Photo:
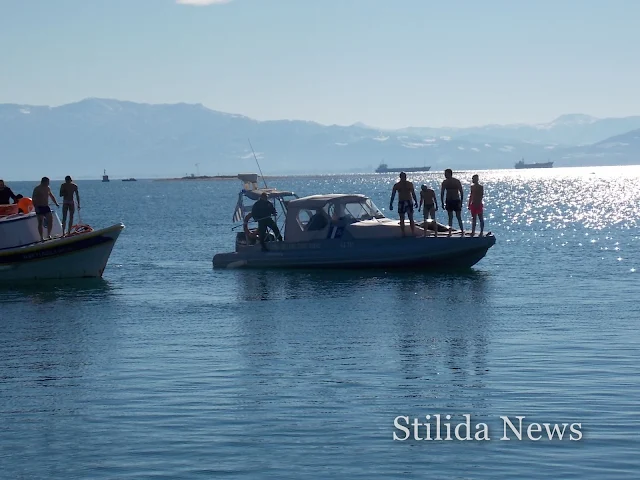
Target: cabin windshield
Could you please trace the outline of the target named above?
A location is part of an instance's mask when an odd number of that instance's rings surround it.
[[[384,218],[384,216],[370,199],[366,199],[358,202],[350,202],[346,203],[334,202],[329,205],[329,216],[334,221],[344,218],[346,218],[352,221],[359,221]]]

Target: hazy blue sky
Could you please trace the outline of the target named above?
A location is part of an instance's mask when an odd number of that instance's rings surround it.
[[[105,97],[152,103],[190,102],[259,119],[306,119],[328,124],[349,124],[359,121],[380,127],[425,126],[463,126],[489,123],[544,122],[564,113],[585,113],[597,116],[640,115],[640,28],[640,1],[546,0],[239,0],[208,6],[182,5],[173,0],[0,0],[0,102],[57,105],[89,97]]]

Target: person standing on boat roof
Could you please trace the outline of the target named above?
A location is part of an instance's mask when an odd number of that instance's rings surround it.
[[[47,230],[48,238],[51,239],[51,232],[53,223],[51,210],[48,204],[50,197],[58,208],[60,206],[51,191],[49,186],[50,182],[49,178],[43,177],[40,184],[33,189],[32,200],[38,220],[38,231],[40,235],[41,241],[44,241],[43,234],[43,217],[46,217],[47,221]]]
[[[10,188],[5,186],[4,181],[0,179],[0,205],[5,204],[9,204],[11,199],[16,204],[18,200],[16,196]]]
[[[418,211],[423,207],[424,223],[424,235],[426,238],[428,227],[427,221],[430,216],[434,224],[434,235],[438,237],[438,226],[436,222],[435,212],[438,210],[438,205],[435,191],[423,184],[421,188],[420,201]]]
[[[69,235],[73,224],[73,219],[75,211],[74,196],[74,192],[76,197],[78,208],[80,211],[80,199],[77,185],[72,182],[71,176],[65,176],[65,183],[61,184],[60,189],[60,196],[63,200],[63,210],[62,229],[64,234],[67,213],[69,213],[68,233]]]
[[[417,200],[413,183],[406,180],[406,173],[402,171],[399,175],[400,179],[393,187],[390,202],[390,210],[393,210],[393,203],[397,191],[398,194],[398,212],[400,216],[400,224],[402,236],[405,236],[404,221],[405,213],[408,216],[412,233],[415,237],[415,225],[413,215],[413,209],[418,207]]]
[[[480,235],[482,238],[484,229],[483,208],[483,185],[479,184],[479,176],[475,173],[472,177],[472,184],[470,188],[470,194],[468,202],[468,207],[472,216],[472,223],[471,236],[473,237],[475,233],[476,223],[476,219],[479,218],[480,228]]]
[[[282,241],[282,237],[275,221],[270,217],[277,215],[276,209],[271,202],[269,202],[268,197],[266,193],[262,193],[259,200],[254,203],[251,212],[253,219],[258,222],[258,234],[260,243],[263,251],[268,251],[266,244],[266,240],[267,228],[271,228],[275,235],[278,241]]]
[[[462,200],[464,196],[462,185],[458,179],[452,176],[452,169],[446,169],[444,173],[445,179],[441,185],[441,204],[445,205],[448,215],[449,237],[452,233],[453,213],[455,212],[463,237],[464,235],[464,230],[462,220],[461,218]],[[445,191],[446,193],[446,204],[445,201]]]

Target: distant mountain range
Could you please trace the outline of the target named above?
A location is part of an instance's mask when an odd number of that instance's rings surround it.
[[[600,119],[586,115],[578,114],[571,114],[561,116],[549,123],[537,124],[490,125],[457,129],[451,128],[409,128],[401,130],[412,134],[427,135],[447,135],[456,138],[466,138],[478,141],[496,140],[525,142],[563,146],[576,146],[593,144],[622,133],[640,128],[640,116],[636,116],[621,118],[610,118]]]
[[[391,131],[358,124],[347,126],[327,126],[305,121],[257,121],[244,116],[218,112],[197,104],[145,104],[107,99],[92,98],[57,107],[0,104],[0,179],[30,179],[46,175],[57,179],[69,173],[77,178],[99,178],[104,168],[113,178],[179,176],[195,173],[210,175],[256,171],[256,165],[247,139],[250,138],[265,174],[372,172],[382,160],[392,166],[414,166],[431,165],[432,170],[512,168],[515,162],[524,157],[529,162],[553,160],[555,166],[630,164],[640,163],[640,116],[599,119],[585,115],[565,115],[547,124],[529,125],[491,125],[468,128],[441,128],[413,127]]]

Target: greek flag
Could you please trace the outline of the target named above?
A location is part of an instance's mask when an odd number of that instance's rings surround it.
[[[233,222],[243,222],[246,215],[251,212],[252,205],[246,207],[243,203],[243,196],[242,191],[239,195],[237,204],[234,213],[233,218]]]

